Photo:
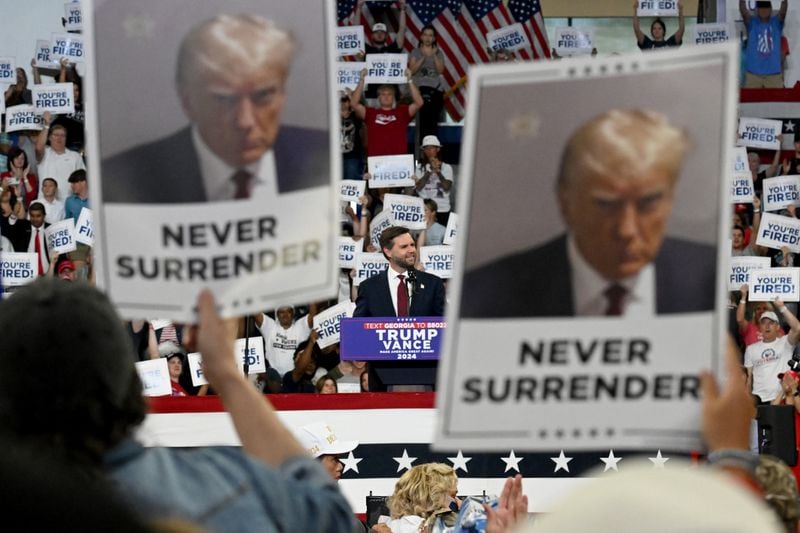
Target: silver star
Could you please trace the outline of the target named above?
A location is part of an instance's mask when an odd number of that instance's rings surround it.
[[[352,470],[359,474],[358,463],[364,459],[362,458],[355,458],[352,451],[350,451],[347,458],[341,459],[344,466],[343,473],[347,472],[348,470]]]

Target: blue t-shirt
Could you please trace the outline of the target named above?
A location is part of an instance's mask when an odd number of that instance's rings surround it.
[[[770,18],[768,22],[763,22],[756,16],[751,17],[747,26],[747,43],[745,55],[746,63],[746,71],[756,75],[772,75],[781,73],[781,39],[783,23],[779,16],[775,15]]]

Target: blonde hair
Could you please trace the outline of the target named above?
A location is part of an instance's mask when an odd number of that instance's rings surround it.
[[[395,484],[394,493],[388,498],[387,503],[392,518],[397,518],[409,515],[415,515],[426,519],[439,510],[446,506],[446,497],[457,488],[457,477],[454,470],[451,466],[441,463],[427,463],[415,466],[404,473]]]
[[[176,83],[179,88],[187,88],[196,81],[196,76],[201,73],[206,73],[214,77],[227,77],[236,78],[262,66],[276,66],[282,68],[287,75],[295,48],[295,42],[291,33],[276,26],[271,20],[253,14],[240,14],[238,15],[221,15],[203,22],[192,29],[184,38],[178,51],[176,73]]]
[[[800,518],[800,507],[798,503],[798,489],[795,477],[791,470],[784,462],[777,458],[769,455],[759,455],[759,461],[755,472],[755,476],[762,488],[766,502],[784,523],[796,523]]]
[[[688,133],[671,125],[665,115],[656,112],[636,109],[628,110],[614,109],[600,115],[585,123],[576,130],[569,139],[562,155],[557,185],[560,190],[574,184],[573,180],[583,175],[618,175],[630,179],[655,170],[666,171],[674,183],[682,167],[684,158],[689,148]]]

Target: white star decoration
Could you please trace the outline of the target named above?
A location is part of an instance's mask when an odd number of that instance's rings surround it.
[[[604,464],[604,472],[611,470],[618,471],[618,463],[622,459],[619,457],[615,457],[613,451],[614,450],[610,450],[608,456],[600,459]]]
[[[785,124],[785,133],[794,132],[794,128],[795,124],[793,121],[787,121]]]
[[[350,451],[347,457],[341,460],[344,466],[343,473],[347,472],[348,470],[352,470],[359,474],[358,463],[364,459],[362,458],[355,458],[352,451]]]
[[[404,447],[403,453],[401,457],[392,457],[398,463],[397,472],[399,472],[403,469],[412,469],[412,463],[418,458],[414,457],[409,457],[406,449]]]
[[[653,464],[655,468],[664,468],[666,463],[670,458],[663,457],[660,448],[657,453],[656,457],[650,457],[649,459]]]
[[[555,466],[554,473],[562,469],[567,472],[569,472],[569,468],[568,463],[574,458],[570,457],[566,457],[563,450],[562,448],[558,457],[550,457],[555,462]]]
[[[519,463],[524,457],[516,457],[515,452],[511,449],[509,456],[505,457],[501,457],[501,459],[506,465],[504,472],[508,472],[511,469],[515,470],[519,473],[520,472],[519,467]]]
[[[459,450],[456,457],[448,457],[447,459],[453,463],[453,468],[456,472],[458,469],[462,469],[466,474],[468,471],[467,466],[467,462],[471,461],[471,457],[464,457],[461,450]]]

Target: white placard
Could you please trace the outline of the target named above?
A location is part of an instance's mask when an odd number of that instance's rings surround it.
[[[77,249],[75,234],[75,221],[71,218],[67,218],[63,220],[51,225],[45,229],[45,241],[47,246],[48,252],[68,253]]]
[[[791,251],[795,253],[800,252],[800,219],[778,215],[771,213],[763,213],[761,217],[761,222],[758,229],[758,233],[756,241],[757,245],[764,246],[775,249],[780,249],[785,246]]]
[[[738,173],[733,175],[730,191],[730,203],[753,203],[754,190],[751,173]]]
[[[76,224],[75,225],[75,238],[77,242],[92,246],[94,245],[93,215],[91,209],[83,207],[81,211]]]
[[[741,146],[776,150],[780,148],[780,142],[777,136],[782,133],[782,121],[778,120],[754,118],[743,117],[739,119],[738,138],[738,144]]]
[[[69,114],[74,112],[74,91],[72,83],[54,83],[56,84],[38,85],[34,85],[31,89],[33,105],[38,113],[42,113],[48,111],[52,114]]]
[[[746,173],[750,174],[747,150],[744,146],[736,146],[733,150],[733,154],[731,159],[732,165],[731,171],[733,174]]]
[[[678,0],[639,0],[637,10],[638,16],[678,16]]]
[[[739,50],[733,42],[645,54],[640,53],[539,63],[477,65],[471,68],[462,153],[469,154],[459,169],[458,214],[468,220],[457,240],[453,277],[448,283],[447,332],[437,375],[437,422],[434,450],[489,450],[521,448],[551,452],[556,457],[560,450],[606,450],[616,448],[694,450],[701,444],[701,399],[699,373],[708,367],[722,374],[721,358],[727,318],[727,266],[720,259],[730,217],[730,144],[719,141],[735,137],[738,96]],[[595,194],[625,200],[609,209],[635,213],[645,201],[658,212],[659,228],[646,239],[649,243],[646,256],[619,242],[620,218],[606,226],[606,205],[591,205]],[[646,301],[619,306],[575,283],[570,273],[587,264],[608,279],[619,280],[641,273],[649,278]],[[673,172],[624,171],[640,164],[647,149],[658,155],[644,165],[650,168],[670,159]],[[655,200],[644,188],[674,191]],[[691,328],[692,335],[675,336],[676,329]],[[697,99],[694,86],[703,86],[704,99]],[[644,185],[643,175],[662,174]]]
[[[65,57],[69,62],[74,63],[85,61],[85,51],[83,38],[80,34],[62,33],[52,33],[50,43],[50,56],[52,61],[57,61]]]
[[[394,222],[390,212],[384,208],[379,214],[374,217],[370,223],[370,242],[377,250],[381,250],[380,241],[380,236],[383,231],[389,227],[393,226]]]
[[[408,63],[407,54],[403,53],[401,54],[367,54],[366,59],[367,76],[365,80],[367,84],[404,84],[408,82],[405,73]]]
[[[414,158],[413,154],[404,154],[400,155],[378,156],[368,157],[368,171],[371,176],[368,182],[368,188],[381,188],[404,187],[414,185]]]
[[[763,180],[763,189],[761,197],[764,211],[775,211],[783,209],[790,205],[800,206],[800,175],[788,175],[769,178]]]
[[[555,32],[556,50],[559,55],[564,56],[579,54],[591,54],[594,47],[594,30],[591,28],[579,27],[556,27]]]
[[[800,301],[800,268],[794,267],[780,267],[749,271],[748,288],[748,300],[753,301],[773,301],[777,296],[785,302],[793,302]]]
[[[313,318],[313,328],[317,331],[318,335],[317,343],[321,349],[331,345],[340,341],[340,320],[344,317],[351,317],[355,308],[355,303],[350,301],[344,301],[317,314]]]
[[[486,39],[490,49],[493,51],[504,49],[511,51],[519,50],[529,46],[529,41],[521,23],[514,23],[486,33]]]
[[[25,130],[41,130],[43,127],[43,121],[42,116],[38,114],[32,105],[23,104],[6,108],[5,113],[5,132],[11,132]]]
[[[364,33],[363,26],[359,25],[355,26],[338,26],[336,29],[336,52],[338,57],[358,55],[365,52],[364,39]]]
[[[5,98],[0,98],[0,114],[4,114],[6,110],[5,102]],[[7,86],[1,83],[0,84],[0,89],[4,94],[7,87]],[[6,166],[6,162],[3,162],[3,166],[0,166],[0,168],[7,168]]]
[[[8,86],[16,83],[16,67],[15,58],[11,57],[0,57],[0,85]]]
[[[34,53],[34,57],[36,60],[37,67],[42,68],[58,69],[60,66],[58,62],[52,60],[50,53],[50,41],[46,39],[37,39]]]
[[[242,338],[236,340],[235,351],[238,356],[237,361],[238,367],[243,370],[246,361],[248,365],[248,374],[256,374],[266,372],[266,361],[264,352],[263,337],[258,336],[247,339]]]
[[[204,288],[212,291],[223,317],[241,316],[284,304],[301,304],[330,297],[338,286],[337,244],[339,219],[336,204],[342,165],[330,166],[339,128],[338,105],[329,89],[335,86],[335,57],[332,49],[336,7],[326,0],[294,0],[280,5],[259,0],[240,0],[232,12],[223,1],[199,9],[196,0],[170,0],[168,10],[162,0],[137,0],[132,16],[119,18],[132,9],[129,0],[105,0],[95,9],[85,9],[86,55],[94,64],[87,75],[86,113],[97,120],[94,135],[87,136],[87,167],[95,170],[89,193],[97,232],[94,255],[98,279],[123,317],[162,316],[180,322],[192,322],[199,292]],[[301,48],[291,58],[291,68],[274,75],[275,82],[291,87],[265,120],[276,135],[245,143],[225,143],[236,136],[222,106],[180,106],[165,103],[201,95],[216,80],[227,86],[233,99],[244,97],[264,70],[257,57],[276,57],[286,50],[288,39],[269,31],[270,26],[285,29],[287,34],[303,35]],[[268,157],[273,173],[245,182],[246,187],[212,187],[202,179],[207,155],[233,169],[251,168]],[[195,72],[205,83],[186,83],[177,89],[178,66],[175,61],[182,43],[203,62]],[[208,154],[198,154],[193,148],[193,134],[198,134],[208,141]],[[245,23],[254,31],[225,33]],[[135,122],[124,119],[133,109],[137,115]],[[253,26],[250,15],[267,21]],[[126,19],[136,27],[123,32]],[[225,46],[218,46],[217,38],[224,34]],[[144,26],[157,20],[156,31]],[[238,50],[232,57],[224,51],[231,48]]]
[[[438,245],[436,246],[424,246],[419,249],[420,260],[426,272],[433,274],[443,279],[451,279],[453,272],[455,248],[447,245]]]
[[[389,262],[382,253],[368,253],[364,252],[356,255],[355,266],[356,275],[353,279],[353,285],[358,286],[362,282],[369,278],[382,272],[388,268]]]
[[[68,2],[64,4],[64,15],[65,21],[64,28],[68,31],[82,31],[82,8],[80,2]]]
[[[420,197],[398,194],[388,193],[384,195],[383,206],[384,211],[390,211],[394,225],[407,228],[413,230],[421,230],[426,228],[426,224],[424,210],[424,200]]]
[[[4,252],[0,252],[0,280],[3,286],[20,286],[28,284],[36,279],[38,270],[37,263],[37,255],[34,253]]]
[[[770,269],[771,261],[770,257],[752,256],[738,256],[730,258],[730,269],[728,279],[728,291],[739,291],[742,285],[748,283],[749,279],[749,272],[752,270]]]
[[[725,42],[729,41],[731,37],[730,25],[724,23],[711,23],[707,24],[697,24],[694,28],[694,34],[692,42],[695,44],[707,44]]]
[[[340,184],[340,192],[339,199],[347,202],[358,201],[360,197],[364,195],[367,183],[365,180],[355,180],[343,179]]]
[[[188,363],[193,386],[197,387],[208,384],[208,382],[204,376],[202,362],[202,355],[197,352],[187,354]]]
[[[355,257],[362,247],[363,239],[356,240],[350,237],[343,236],[339,237],[338,258],[339,258],[338,263],[340,268],[353,268],[355,265]]]
[[[458,215],[452,211],[449,215],[443,240],[443,244],[448,245],[454,245],[456,241],[458,225]]]
[[[337,80],[338,88],[341,90],[347,89],[354,90],[360,81],[361,72],[366,66],[366,62],[337,62],[336,66],[337,70]]]
[[[169,375],[168,363],[166,358],[148,360],[135,362],[137,372],[142,383],[143,393],[146,396],[170,396],[172,393],[171,381]]]

